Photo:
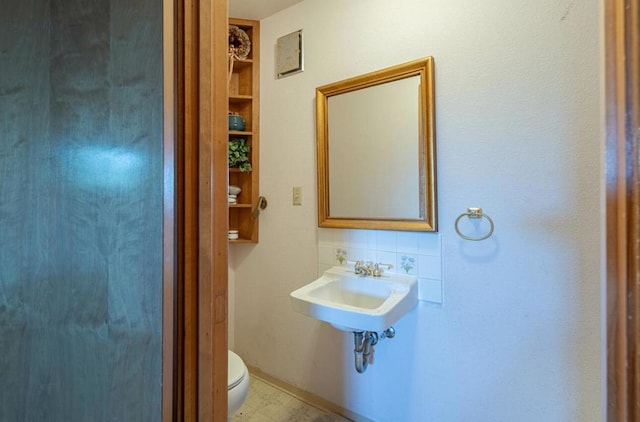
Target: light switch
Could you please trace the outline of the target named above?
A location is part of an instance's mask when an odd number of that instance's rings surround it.
[[[294,186],[293,188],[292,197],[292,205],[297,206],[303,205],[302,204],[302,187],[298,186]]]

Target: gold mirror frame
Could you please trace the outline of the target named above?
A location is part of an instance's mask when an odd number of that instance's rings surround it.
[[[319,87],[316,90],[317,177],[318,187],[318,227],[391,230],[408,231],[437,231],[437,224],[435,152],[434,62],[432,56],[424,58]],[[420,76],[419,95],[418,138],[419,192],[419,218],[384,218],[334,217],[330,216],[329,197],[329,140],[328,101],[330,97],[415,76]],[[372,171],[376,171],[376,167],[372,164]],[[384,192],[379,195],[384,200]]]

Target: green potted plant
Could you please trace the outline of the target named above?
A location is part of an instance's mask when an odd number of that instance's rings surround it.
[[[246,142],[246,138],[233,138],[229,140],[228,159],[229,167],[237,167],[241,171],[245,172],[251,170],[251,164],[248,155],[250,151],[250,146]]]

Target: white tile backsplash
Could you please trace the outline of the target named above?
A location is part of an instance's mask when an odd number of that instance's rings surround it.
[[[346,265],[347,261],[351,259],[350,256],[348,249],[344,246],[340,246],[335,248],[334,249],[334,265]]]
[[[369,248],[369,239],[367,231],[363,230],[350,230],[349,242],[350,246],[355,249],[362,249],[364,250]]]
[[[394,268],[391,270],[394,272],[399,272],[398,267],[396,261],[396,253],[389,251],[376,251],[374,262],[377,262],[385,264],[391,264]]]
[[[397,240],[397,246],[396,251],[399,253],[417,255],[418,251],[418,238],[417,233],[413,232],[398,232],[396,240]]]
[[[441,263],[441,257],[437,256],[425,255],[419,255],[418,268],[419,266],[418,276],[422,278],[436,279],[440,280],[442,278]]]
[[[337,257],[341,255],[348,261],[360,260],[391,264],[395,267],[391,271],[397,273],[414,275],[418,277],[420,289],[419,299],[437,303],[443,303],[442,264],[441,236],[437,233],[398,232],[377,230],[359,230],[325,229],[319,228],[318,269],[318,275],[322,274],[326,269],[339,264]]]
[[[349,260],[352,261],[360,260],[365,261],[370,261],[368,253],[368,249],[366,247],[362,248],[358,248],[354,247],[349,250]]]
[[[396,232],[386,231],[376,231],[376,244],[375,249],[379,251],[393,252],[397,252],[396,239]]]
[[[347,230],[342,230],[338,229],[340,230],[333,230],[333,244],[337,246],[339,245],[342,246],[347,247],[349,244],[349,231]]]
[[[424,255],[441,256],[441,236],[428,233],[417,233],[418,247],[418,255]]]
[[[334,258],[333,249],[331,246],[320,244],[319,247],[319,252],[318,261],[320,264],[327,265],[333,265],[335,257]]]
[[[419,260],[417,255],[404,253],[396,253],[396,272],[398,273],[412,275],[418,275],[418,270]]]
[[[443,301],[442,281],[422,278],[418,278],[419,288],[419,300],[427,301],[437,303],[442,303]]]
[[[318,241],[320,245],[332,245],[333,243],[333,232],[336,230],[320,228],[318,230]]]

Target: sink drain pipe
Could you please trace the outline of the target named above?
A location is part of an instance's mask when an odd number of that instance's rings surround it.
[[[353,332],[354,336],[354,343],[355,347],[354,352],[355,364],[355,368],[358,373],[364,373],[371,359],[372,346],[376,345],[379,339],[392,338],[395,336],[395,329],[391,327],[379,334],[375,332],[365,331]]]

